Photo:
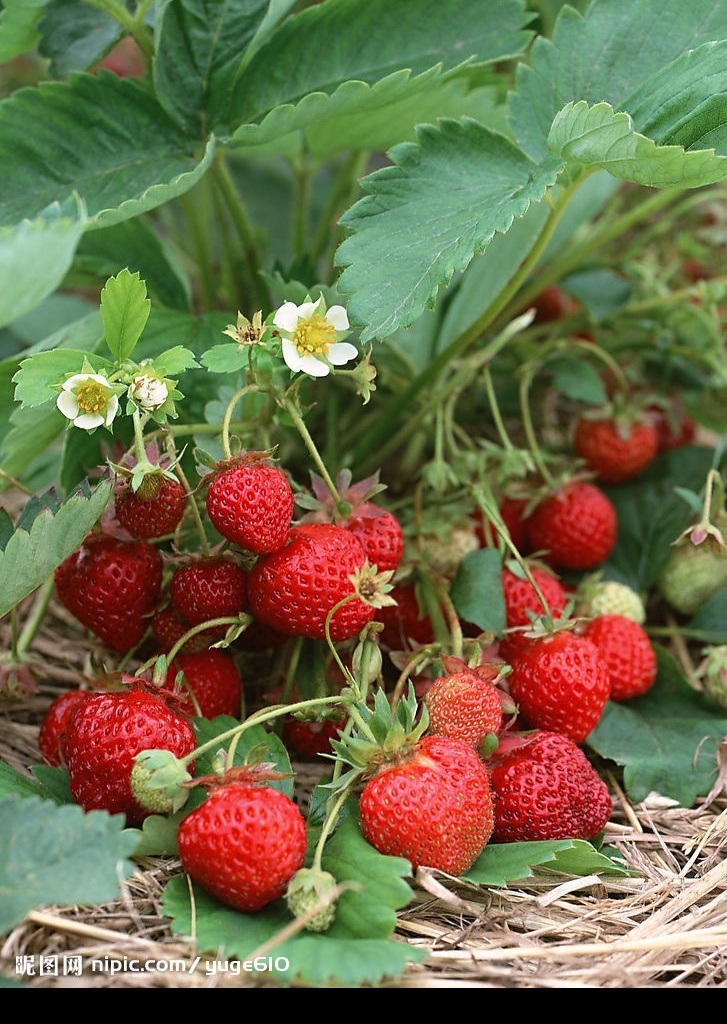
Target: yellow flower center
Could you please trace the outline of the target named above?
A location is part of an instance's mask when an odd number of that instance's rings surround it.
[[[95,381],[88,381],[81,384],[75,391],[76,398],[79,408],[83,413],[102,414],[106,409],[108,402],[108,395],[106,389],[99,383]]]
[[[292,341],[301,355],[326,356],[329,346],[335,342],[335,328],[328,322],[326,318],[317,313],[309,318],[299,321]]]

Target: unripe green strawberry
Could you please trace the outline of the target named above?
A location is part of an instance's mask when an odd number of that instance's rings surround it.
[[[330,873],[314,868],[302,868],[297,871],[288,884],[285,898],[289,909],[295,917],[301,919],[311,914],[304,926],[306,930],[319,933],[327,931],[334,921],[336,913],[336,901],[335,896],[336,880]]]
[[[697,676],[702,685],[705,695],[724,708],[727,708],[727,645],[714,645],[703,650],[704,658],[697,671]]]
[[[688,536],[683,536],[673,549],[657,581],[657,589],[672,608],[683,615],[694,616],[722,587],[727,586],[727,546],[711,533],[704,535],[700,530],[697,544]],[[721,515],[714,518],[714,526],[727,537],[727,516]]]
[[[640,595],[626,584],[613,580],[599,580],[584,582],[578,589],[577,614],[589,617],[604,615],[618,615],[628,618],[641,625],[646,621],[646,611],[644,602]]]

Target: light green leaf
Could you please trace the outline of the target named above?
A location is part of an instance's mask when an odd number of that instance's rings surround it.
[[[8,63],[15,58],[33,50],[37,43],[39,37],[37,26],[42,14],[42,8],[47,0],[4,0],[0,14],[0,63]]]
[[[89,228],[110,225],[148,211],[186,192],[204,175],[213,157],[215,145],[213,138],[204,146],[174,124],[142,81],[123,79],[108,71],[93,75],[76,73],[65,82],[42,82],[37,88],[21,89],[0,104],[0,162],[3,168],[3,188],[0,198],[0,224],[10,225],[78,194],[88,210]]]
[[[502,887],[512,882],[532,877],[534,867],[545,865],[554,870],[559,870],[577,876],[603,872],[610,874],[624,872],[604,855],[597,852],[591,843],[581,840],[558,840],[554,841],[538,841],[502,844],[488,844],[469,870],[462,876],[468,881],[481,885]]]
[[[174,376],[199,365],[195,356],[191,351],[183,346],[179,345],[164,351],[154,358],[155,365],[159,372],[167,376]]]
[[[55,514],[47,507],[37,515],[29,531],[17,528],[0,555],[0,618],[41,585],[69,555],[75,551],[98,520],[110,500],[113,488],[112,482],[107,480],[100,483],[90,495],[80,490],[70,496]]]
[[[694,150],[687,152],[679,146],[657,146],[653,141],[634,131],[631,116],[626,113],[616,113],[608,103],[600,103],[590,107],[585,100],[565,105],[555,118],[548,139],[550,150],[568,161],[575,161],[585,166],[602,168],[620,179],[655,188],[696,188],[722,180],[727,176],[727,157],[718,156],[708,150]]]
[[[131,355],[148,319],[151,304],[147,296],[146,285],[138,273],[131,273],[128,269],[124,269],[115,277],[109,279],[102,290],[100,306],[106,342],[116,361],[120,364]]]
[[[383,339],[399,327],[408,327],[425,309],[433,306],[439,286],[448,284],[454,273],[465,268],[476,253],[483,251],[496,232],[506,233],[516,217],[521,217],[555,182],[564,163],[554,157],[537,167],[505,137],[468,118],[461,121],[443,120],[439,126],[425,125],[418,129],[419,144],[405,143],[391,150],[392,164],[363,179],[362,186],[367,194],[344,215],[341,222],[354,233],[340,245],[335,261],[345,267],[338,284],[341,292],[352,295],[346,306],[352,323],[364,324],[361,340]]]
[[[524,150],[536,161],[545,155],[552,123],[557,113],[568,104],[583,101],[593,105],[605,101],[618,111],[631,113],[630,98],[639,88],[682,55],[706,43],[727,38],[727,6],[720,0],[691,0],[690,4],[666,3],[660,0],[594,0],[583,16],[566,4],[562,9],[551,41],[543,37],[536,39],[528,65],[522,63],[517,71],[516,86],[508,96],[511,126]],[[636,123],[637,131],[646,131],[642,123]]]
[[[59,286],[71,265],[77,244],[85,229],[83,206],[74,197],[68,207],[73,213],[62,214],[60,206],[55,202],[31,220],[27,219],[11,227],[0,227],[0,279],[13,285],[0,288],[0,327],[4,327],[28,313]],[[8,187],[4,181],[3,192]]]
[[[135,844],[134,837],[123,832],[124,815],[111,816],[101,811],[84,812],[79,806],[56,806],[53,802],[36,797],[22,798],[16,795],[0,799],[0,815],[3,825],[0,841],[0,933],[5,933],[21,922],[30,911],[50,905],[92,905],[112,900],[119,895],[121,882],[133,873],[135,866],[129,859]]]

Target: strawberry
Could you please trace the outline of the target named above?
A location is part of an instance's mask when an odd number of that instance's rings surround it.
[[[163,563],[160,552],[146,540],[126,541],[101,533],[95,533],[88,536],[80,547],[55,569],[54,580],[58,599],[78,620],[111,648],[125,654],[140,643],[147,629],[148,619],[157,604],[162,581]]]
[[[222,715],[240,718],[242,713],[243,687],[241,675],[233,658],[222,650],[213,647],[191,653],[178,653],[169,666],[163,689],[180,694],[180,709],[190,715],[197,715],[209,719]],[[183,678],[177,683],[178,673],[182,673]]]
[[[248,576],[249,609],[254,618],[283,634],[321,640],[326,638],[325,626],[327,615],[338,602],[356,593],[350,576],[366,562],[365,553],[358,538],[346,528],[330,523],[305,523],[292,528],[287,542],[282,549],[260,557],[250,570]],[[356,637],[365,624],[374,617],[375,608],[354,597],[339,608],[331,618],[330,635],[333,642]]]
[[[192,624],[186,621],[181,617],[173,606],[168,605],[157,610],[151,618],[150,625],[153,636],[162,651],[168,653],[192,628]],[[179,652],[192,653],[206,649],[219,639],[219,630],[212,629],[195,633],[185,641]]]
[[[185,489],[177,478],[163,473],[152,472],[144,475],[138,488],[134,490],[128,477],[123,477],[115,489],[114,504],[116,517],[120,525],[135,539],[151,540],[173,534],[183,517],[186,507],[187,497]]]
[[[502,567],[501,577],[507,629],[532,625],[533,618],[548,615],[552,618],[559,618],[565,610],[568,600],[565,589],[558,578],[546,569],[533,565],[527,566],[535,586],[527,577],[517,563],[507,563]],[[538,594],[538,589],[545,602],[545,608]]]
[[[338,739],[346,720],[340,714],[335,717],[299,717],[294,714],[284,717],[281,736],[282,740],[292,757],[305,761],[317,761],[320,755],[332,753],[331,740]]]
[[[400,523],[393,513],[378,506],[371,502],[364,502],[348,520],[343,520],[340,524],[357,536],[361,543],[369,563],[376,566],[379,572],[397,569],[402,559],[404,548],[404,534]]]
[[[619,484],[639,476],[655,458],[659,450],[659,439],[656,427],[651,419],[642,420],[630,418],[624,422],[611,418],[591,418],[585,415],[576,422],[573,441],[575,450],[600,482],[608,484]]]
[[[54,698],[51,702],[42,720],[38,736],[38,745],[42,758],[45,763],[54,767],[61,767],[66,765],[66,731],[69,717],[74,708],[88,697],[90,691],[75,689],[65,691]]]
[[[585,578],[579,583],[576,593],[576,611],[579,616],[591,618],[600,615],[617,614],[631,619],[642,625],[646,618],[646,609],[641,595],[626,584],[613,580],[602,580],[597,573],[595,577]]]
[[[505,495],[500,502],[499,511],[513,544],[522,555],[529,553],[529,540],[527,530],[527,517],[526,512],[530,499],[509,495]],[[486,519],[481,509],[475,511],[474,517],[476,522],[477,535],[481,546],[497,547],[499,543],[499,536],[493,525]]]
[[[539,501],[528,518],[528,534],[532,550],[542,551],[549,564],[561,569],[582,570],[595,569],[606,561],[616,542],[618,522],[615,506],[598,486],[590,482],[572,480]]]
[[[245,912],[256,912],[283,895],[292,876],[304,865],[307,847],[306,824],[301,811],[287,795],[263,783],[265,773],[253,768],[231,769],[222,779],[198,779],[211,788],[203,803],[183,818],[177,836],[179,855],[183,866],[191,880],[226,906]]]
[[[727,515],[722,514],[715,517],[714,524],[722,539],[713,533],[703,534],[687,532],[675,543],[656,581],[656,589],[674,610],[686,616],[693,616],[727,584]]]
[[[365,784],[360,797],[360,823],[364,837],[379,853],[408,859],[414,871],[424,865],[458,877],[469,869],[490,839],[494,823],[491,793],[485,766],[473,746],[461,739],[430,734],[422,738],[392,763],[384,764]]]
[[[610,681],[610,699],[619,702],[643,695],[652,687],[657,675],[657,659],[648,635],[640,624],[625,616],[611,614],[596,616],[587,624],[584,635],[595,644],[605,662]]]
[[[597,773],[580,747],[565,735],[545,730],[537,730],[496,752],[487,763],[494,807],[495,821],[492,838],[497,843],[507,843],[571,839],[592,840],[602,831],[612,814],[612,800],[607,786]]]
[[[195,558],[182,562],[174,570],[169,583],[169,595],[174,608],[181,617],[192,625],[197,625],[217,618],[238,617],[245,611],[247,596],[247,583],[245,570],[231,557],[220,555]],[[223,625],[215,628],[220,635],[224,634],[227,627]]]
[[[697,425],[690,415],[679,406],[678,400],[674,400],[665,409],[658,405],[653,405],[648,410],[657,432],[659,453],[672,450],[692,443],[695,439],[697,431]]]
[[[286,474],[271,462],[265,452],[249,452],[242,456],[220,462],[214,471],[205,478],[207,485],[206,508],[210,522],[225,539],[250,552],[263,554],[279,550],[285,542],[291,525],[294,506],[294,495]]]
[[[142,751],[154,749],[166,750],[183,759],[195,749],[196,735],[188,720],[171,707],[169,702],[158,692],[153,692],[143,680],[127,677],[128,689],[116,692],[98,692],[90,695],[71,711],[66,732],[66,749],[70,791],[74,799],[85,811],[104,810],[111,814],[125,813],[128,827],[138,827],[151,811],[136,800],[131,787],[131,775],[136,755]]]
[[[503,665],[498,663],[486,664],[470,667],[459,658],[443,656],[442,661],[446,674],[435,679],[426,693],[424,700],[429,716],[428,734],[458,738],[478,749],[489,735],[498,736],[503,726],[503,693],[497,686]]]
[[[521,718],[532,727],[561,733],[578,744],[582,743],[599,722],[609,696],[611,686],[605,662],[595,644],[590,640],[565,627],[532,639],[528,645],[519,649],[511,661],[511,672],[507,678],[509,694],[518,707]]]
[[[421,610],[415,584],[408,582],[402,582],[393,585],[390,595],[395,601],[396,605],[388,605],[376,610],[375,620],[384,624],[384,628],[379,635],[381,643],[392,650],[401,651],[433,643],[435,636],[431,618]]]

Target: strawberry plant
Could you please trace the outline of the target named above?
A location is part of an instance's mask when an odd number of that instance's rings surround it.
[[[108,900],[152,856],[169,872],[160,902],[170,934],[240,959],[271,945],[280,956],[264,973],[272,985],[365,986],[395,980],[426,954],[391,937],[415,886],[433,875],[497,889],[548,865],[578,876],[627,870],[605,841],[612,805],[606,778],[635,802],[654,792],[688,809],[711,790],[727,725],[721,688],[727,599],[724,469],[727,168],[723,97],[727,88],[727,7],[719,0],[667,5],[656,0],[496,0],[477,6],[465,0],[234,0],[221,6],[204,0],[6,0],[0,11],[0,267],[0,614],[6,650],[0,659],[0,702],[24,726],[22,752],[0,762],[1,933],[17,928],[33,908]],[[58,613],[81,653],[74,671],[60,642],[56,675],[40,627]],[[316,779],[306,802],[298,788],[304,760]],[[28,704],[38,753],[27,754]]]

